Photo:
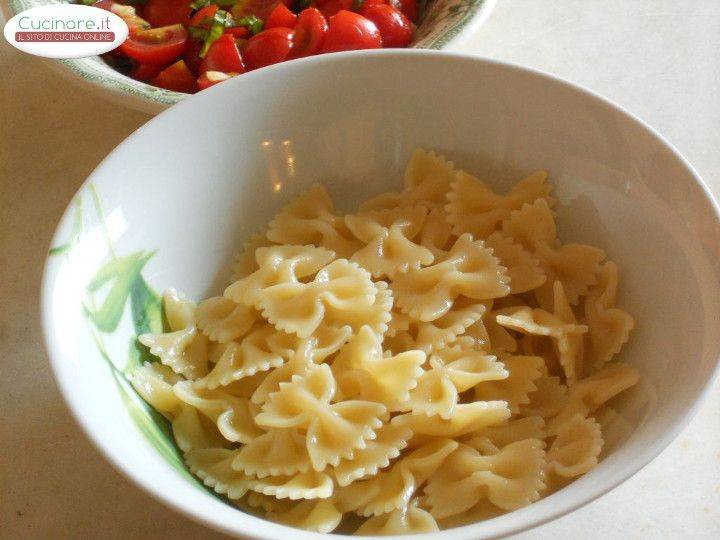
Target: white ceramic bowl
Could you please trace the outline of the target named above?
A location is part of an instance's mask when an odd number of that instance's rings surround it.
[[[188,94],[164,89],[133,79],[117,71],[106,63],[98,55],[84,58],[61,60],[46,60],[47,64],[63,76],[97,94],[124,106],[154,114],[188,97]],[[419,25],[411,48],[437,49],[454,48],[479,28],[491,13],[497,0],[431,0],[424,16]],[[6,0],[6,20],[24,10],[39,6],[73,2],[77,0]]]
[[[155,291],[177,286],[196,300],[220,291],[229,274],[230,259],[250,233],[263,226],[278,208],[311,182],[322,181],[345,208],[395,185],[412,149],[419,146],[439,151],[502,188],[534,168],[548,169],[557,188],[559,222],[564,239],[602,246],[621,268],[623,306],[635,315],[638,326],[622,357],[639,368],[643,383],[616,406],[636,427],[629,439],[611,450],[599,466],[566,488],[517,512],[469,526],[424,536],[433,540],[490,538],[525,529],[567,513],[610,490],[653,459],[686,425],[715,371],[720,350],[720,226],[717,206],[693,169],[666,141],[635,117],[590,92],[535,71],[477,58],[424,51],[384,51],[315,57],[251,73],[197,95],[153,119],[126,140],[97,167],[66,212],[53,240],[42,287],[42,317],[51,364],[69,406],[91,439],[116,467],[157,498],[190,517],[229,534],[254,538],[311,540],[320,537],[246,515],[209,494],[183,470],[165,424],[149,413],[127,383],[122,370],[138,361],[129,348],[147,318],[158,317]],[[93,293],[92,278],[102,266],[109,281]],[[113,301],[103,299],[110,288]]]

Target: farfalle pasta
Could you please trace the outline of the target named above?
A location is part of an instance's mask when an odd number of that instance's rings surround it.
[[[598,247],[561,243],[553,209],[556,204],[546,172],[534,172],[503,195],[435,153],[416,150],[407,168],[401,189],[371,198],[350,215],[338,212],[325,189],[316,183],[279,211],[265,232],[250,237],[233,264],[231,281],[222,293],[195,304],[173,289],[164,296],[165,331],[138,337],[158,361],[145,363],[131,375],[137,392],[172,424],[173,435],[190,471],[211,489],[241,508],[276,522],[321,533],[354,530],[358,536],[424,533],[485,519],[526,506],[586,473],[604,457],[605,441],[617,439],[619,430],[612,430],[613,398],[638,383],[639,373],[619,357],[635,320],[617,305],[619,268]]]

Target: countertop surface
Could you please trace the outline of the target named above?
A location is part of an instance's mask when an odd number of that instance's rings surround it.
[[[59,78],[37,59],[18,52],[2,41],[0,52],[0,240],[0,538],[16,539],[53,538],[225,538],[167,509],[116,472],[91,445],[70,416],[55,385],[43,350],[38,314],[39,283],[47,245],[58,218],[85,177],[112,148],[149,117],[111,104]],[[629,109],[665,135],[693,164],[718,197],[720,188],[720,3],[715,0],[500,0],[492,16],[459,50],[534,67],[582,84]],[[580,510],[515,538],[720,538],[720,386],[718,381],[692,423],[658,458],[623,485]]]

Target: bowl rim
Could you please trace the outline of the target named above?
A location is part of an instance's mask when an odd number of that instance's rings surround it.
[[[157,113],[188,98],[192,94],[160,88],[145,82],[136,80],[110,67],[113,75],[102,76],[89,69],[88,61],[93,61],[97,56],[70,59],[55,59],[41,58],[45,65],[61,76],[89,90],[129,107],[149,113]],[[497,0],[460,0],[473,2],[470,8],[462,18],[451,25],[427,47],[430,50],[452,49],[464,41],[486,21],[495,8]],[[25,9],[36,6],[28,6],[34,0],[6,0],[0,3],[0,9],[8,20]],[[70,0],[55,0],[51,3],[70,3]]]
[[[101,438],[84,419],[74,397],[74,389],[69,378],[64,375],[66,369],[62,362],[62,353],[53,341],[52,300],[52,286],[56,276],[49,256],[45,259],[42,277],[40,303],[43,343],[60,392],[73,417],[91,442],[113,467],[158,501],[198,523],[229,535],[264,540],[285,540],[290,533],[305,540],[320,540],[327,535],[297,529],[259,518],[271,525],[272,534],[258,535],[255,531],[240,530],[219,519],[199,514],[193,507],[156,488],[152,480],[135,473],[133,468],[125,465],[115,452],[113,447]],[[534,528],[556,519],[592,502],[632,477],[656,458],[687,426],[706,399],[715,380],[720,377],[720,357],[718,357],[712,370],[691,405],[679,417],[673,426],[659,435],[652,446],[611,479],[593,484],[597,487],[571,501],[555,507],[542,516],[531,517],[486,531],[481,530],[497,518],[436,532],[413,535],[419,540],[469,540],[479,538],[502,538]],[[607,107],[648,134],[667,150],[690,175],[703,192],[715,215],[716,223],[720,224],[720,206],[709,187],[685,157],[664,137],[640,118],[611,100],[581,85],[543,71],[513,63],[464,53],[423,49],[386,49],[373,51],[354,51],[303,58],[293,64],[327,64],[357,61],[368,56],[377,57],[419,57],[428,56],[443,57],[450,61],[466,61],[480,67],[487,66],[531,75],[548,83],[555,84],[578,93]],[[149,126],[172,112],[168,109],[135,130],[111,151],[95,168],[77,190],[76,195],[89,186],[104,167],[110,156],[128,145]],[[50,245],[60,242],[60,227],[71,218],[73,210],[70,203],[56,226]],[[272,77],[273,70],[286,69],[285,64],[277,64],[264,69],[249,73],[247,77]],[[192,96],[172,108],[179,110],[192,106],[196,97]],[[335,534],[336,538],[351,538],[351,536]],[[396,536],[387,538],[399,540],[406,537]],[[203,93],[206,97],[215,88]]]

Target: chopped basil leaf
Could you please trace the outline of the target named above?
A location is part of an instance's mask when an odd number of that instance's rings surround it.
[[[252,35],[259,33],[263,29],[264,23],[261,19],[253,15],[249,15],[241,18],[235,22],[237,26],[243,26],[248,28]]]
[[[92,6],[98,0],[80,0],[79,4],[80,3],[87,6]]]
[[[363,6],[365,2],[365,0],[353,0],[352,6],[352,10],[355,11],[360,11],[360,10]]]
[[[212,44],[222,36],[225,28],[235,26],[232,16],[226,11],[222,10],[218,10],[213,17],[212,23],[206,35],[203,46],[199,54],[199,58],[204,58]]]

